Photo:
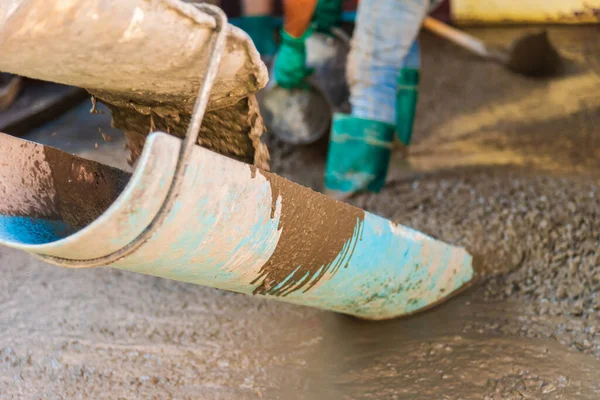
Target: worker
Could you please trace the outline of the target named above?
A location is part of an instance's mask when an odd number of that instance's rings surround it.
[[[325,174],[325,190],[334,197],[342,198],[360,191],[380,192],[385,182],[395,135],[406,147],[410,143],[417,99],[417,89],[419,78],[419,51],[417,36],[422,22],[431,6],[430,0],[359,0],[355,28],[347,64],[347,79],[350,91],[351,115],[335,114],[333,118]],[[312,72],[306,66],[306,40],[314,30],[327,32],[341,21],[342,0],[284,0],[284,24],[281,36],[282,40],[274,66],[274,78],[279,86],[290,89],[303,87],[305,78]]]
[[[250,37],[254,43],[263,60],[268,61],[272,58],[277,49],[274,33],[274,20],[272,15],[274,10],[274,0],[221,0],[221,7],[229,14],[233,14],[240,15],[230,19],[229,22],[245,31]]]

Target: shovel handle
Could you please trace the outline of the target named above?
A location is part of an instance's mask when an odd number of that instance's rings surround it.
[[[423,24],[425,28],[441,37],[446,39],[484,58],[489,58],[490,54],[487,48],[483,42],[476,38],[452,27],[432,17],[425,17]]]

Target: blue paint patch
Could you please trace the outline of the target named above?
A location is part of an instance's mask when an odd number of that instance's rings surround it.
[[[75,230],[63,221],[50,220],[46,219],[16,216],[12,216],[0,215],[0,241],[6,242],[10,242],[22,245],[36,245],[45,244],[57,241],[66,237],[75,231]]]

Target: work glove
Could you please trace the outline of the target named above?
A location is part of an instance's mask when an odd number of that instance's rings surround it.
[[[310,28],[300,37],[296,39],[283,30],[281,34],[281,44],[275,60],[274,69],[274,77],[277,84],[282,87],[287,89],[302,88],[307,88],[308,84],[303,80],[308,76],[312,74],[313,70],[306,67],[306,40],[312,33]]]
[[[342,14],[343,0],[319,0],[317,4],[313,19],[316,31],[323,33],[330,33],[332,28],[338,26],[342,18]]]

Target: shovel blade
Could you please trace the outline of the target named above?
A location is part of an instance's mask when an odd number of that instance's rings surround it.
[[[509,69],[517,73],[529,76],[548,76],[556,74],[560,71],[561,63],[561,59],[557,51],[550,41],[547,31],[530,33],[523,36],[516,40],[512,45],[508,54],[506,64]]]

